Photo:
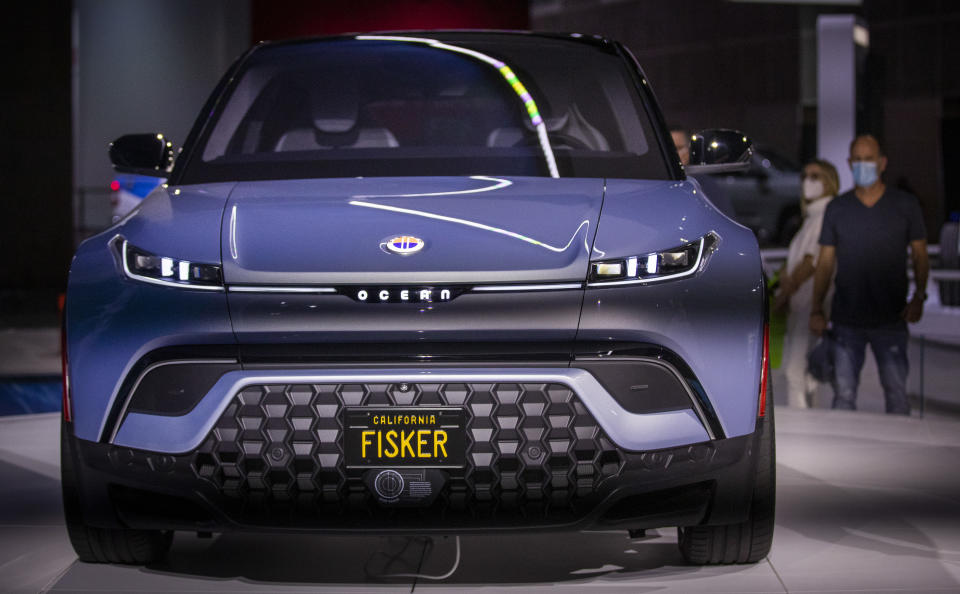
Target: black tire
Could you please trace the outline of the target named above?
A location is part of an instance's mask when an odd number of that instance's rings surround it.
[[[110,529],[88,526],[83,521],[80,495],[76,485],[74,462],[66,432],[66,426],[61,427],[61,469],[64,512],[69,539],[80,560],[91,563],[108,563],[145,564],[161,560],[172,545],[173,531],[118,529]]]
[[[775,475],[775,443],[772,395],[768,393],[768,405],[765,417],[760,421],[761,431],[758,446],[758,457],[750,511],[748,520],[742,523],[726,525],[682,527],[678,528],[679,548],[686,562],[696,565],[746,563],[755,563],[766,557],[770,550],[774,533],[776,484]]]

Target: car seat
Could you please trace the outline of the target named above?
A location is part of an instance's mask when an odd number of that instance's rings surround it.
[[[548,133],[568,136],[580,141],[592,150],[599,151],[609,151],[609,145],[603,134],[586,120],[575,103],[571,103],[561,117],[545,118],[543,120]],[[532,123],[529,119],[524,122],[526,130],[516,127],[502,127],[493,129],[487,137],[487,147],[507,147],[514,146],[536,131]]]
[[[334,89],[317,85],[311,86],[308,93],[312,122],[289,130],[280,136],[274,148],[276,152],[352,148],[390,148],[399,146],[395,137],[388,129],[380,127],[360,127],[359,91],[347,83]]]

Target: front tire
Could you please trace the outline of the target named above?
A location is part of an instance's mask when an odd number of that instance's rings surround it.
[[[173,531],[118,529],[111,529],[88,526],[83,520],[82,508],[74,464],[74,459],[70,448],[66,425],[61,425],[61,469],[64,512],[69,539],[80,560],[91,563],[147,564],[162,559],[171,547]]]
[[[727,525],[678,527],[679,548],[686,562],[695,565],[746,563],[755,563],[766,557],[770,550],[774,532],[776,487],[775,472],[775,445],[773,407],[768,405],[765,418],[760,421],[761,431],[758,443],[758,457],[749,516],[745,522]],[[772,397],[768,402],[772,404]]]

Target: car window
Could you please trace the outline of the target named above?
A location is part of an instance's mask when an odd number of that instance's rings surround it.
[[[519,36],[467,36],[460,39],[374,35],[355,38],[267,46],[254,52],[226,91],[227,95],[201,136],[182,177],[183,182],[320,177],[499,174],[568,177],[668,178],[667,166],[654,141],[648,117],[621,57],[585,43]]]

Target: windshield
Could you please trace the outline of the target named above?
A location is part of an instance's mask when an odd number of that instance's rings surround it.
[[[465,35],[452,39],[442,36],[382,35],[267,46],[254,52],[226,91],[228,95],[201,136],[180,181],[186,183],[240,180],[373,176],[488,175],[521,175],[555,177],[606,177],[667,179],[668,173],[640,99],[621,57],[585,43],[519,35]]]

